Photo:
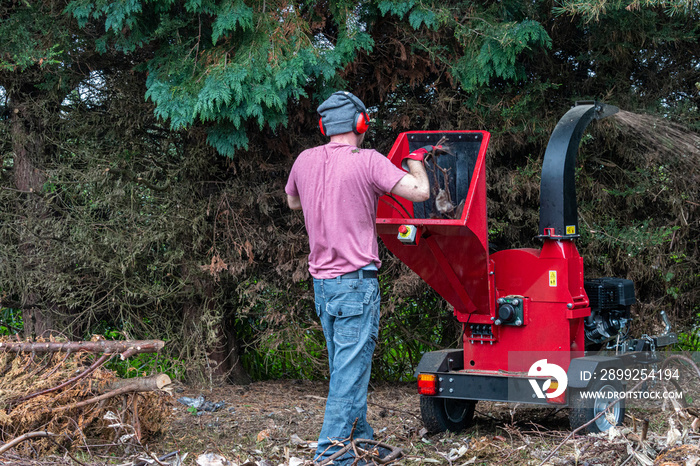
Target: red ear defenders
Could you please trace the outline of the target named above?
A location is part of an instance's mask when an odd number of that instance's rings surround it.
[[[363,134],[368,130],[370,121],[368,115],[361,105],[356,100],[354,95],[341,91],[334,93],[335,94],[342,95],[352,102],[356,109],[355,116],[354,114],[352,129],[355,134]],[[325,137],[326,132],[322,116],[319,120],[319,127],[321,132]]]

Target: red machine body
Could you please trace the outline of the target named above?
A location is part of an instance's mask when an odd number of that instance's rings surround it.
[[[518,359],[508,355],[510,351],[525,352],[547,352],[551,363],[555,363],[567,371],[571,359],[583,356],[585,341],[583,318],[590,315],[589,302],[583,286],[583,262],[573,242],[545,239],[541,250],[533,249],[504,250],[493,254],[491,258],[495,279],[496,299],[511,296],[523,297],[523,326],[499,326],[497,334],[501,340],[502,348],[498,350],[498,345],[483,346],[466,333],[464,338],[465,358],[465,367],[476,366],[476,357],[481,358],[480,364],[487,366],[489,370],[507,367],[509,371],[527,371],[533,361],[522,361],[523,366],[514,365]]]
[[[455,308],[455,313],[459,319],[477,311],[487,312],[493,295],[489,286],[488,239],[486,207],[485,156],[490,136],[488,132],[409,132],[400,134],[387,157],[399,168],[403,156],[416,149],[419,144],[444,137],[448,139],[448,144],[470,146],[470,152],[476,151],[471,178],[465,198],[461,217],[456,219],[428,218],[417,218],[413,203],[397,197],[384,196],[380,200],[377,217],[377,230],[381,238],[390,250],[413,270]],[[402,225],[414,225],[417,229],[417,241],[415,245],[406,245],[397,238],[398,228]]]
[[[583,262],[573,242],[546,238],[541,249],[524,249],[504,250],[489,256],[486,197],[485,157],[490,135],[480,131],[461,132],[408,132],[400,135],[387,157],[398,166],[408,152],[440,138],[447,138],[446,144],[455,155],[442,155],[437,161],[451,157],[469,157],[468,151],[474,154],[466,198],[454,200],[464,205],[459,218],[417,218],[413,203],[393,196],[385,196],[380,200],[377,219],[378,234],[391,252],[406,264],[453,306],[455,316],[464,326],[463,347],[464,371],[526,374],[533,361],[515,359],[510,352],[557,352],[556,362],[566,371],[571,358],[582,355],[584,344],[583,318],[591,314],[583,284]],[[522,313],[521,320],[496,326],[500,299],[517,296],[521,301]],[[412,225],[417,229],[416,242],[408,244],[397,238],[401,225]]]
[[[623,390],[623,383],[600,378],[605,369],[658,361],[653,350],[678,341],[666,320],[666,331],[659,336],[629,339],[630,306],[635,302],[634,285],[630,280],[608,277],[584,281],[583,261],[573,241],[579,236],[575,186],[575,161],[580,140],[587,125],[594,119],[601,119],[616,112],[617,108],[594,102],[583,102],[573,107],[562,117],[552,133],[544,156],[540,190],[540,249],[507,249],[490,254],[488,239],[485,160],[490,134],[484,131],[440,131],[401,133],[387,157],[398,167],[406,154],[427,145],[443,145],[449,153],[435,153],[425,164],[431,187],[431,198],[422,203],[413,203],[389,194],[380,198],[377,215],[377,232],[390,251],[415,272],[454,307],[454,314],[463,327],[462,348],[425,352],[416,370],[423,422],[430,431],[460,430],[470,424],[478,400],[542,404],[568,404],[572,428],[584,427],[600,433],[624,420],[625,406],[611,394]],[[586,345],[599,346],[612,344],[613,356],[585,353]]]

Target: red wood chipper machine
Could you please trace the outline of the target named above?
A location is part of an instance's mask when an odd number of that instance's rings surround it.
[[[604,376],[611,370],[656,362],[656,349],[676,342],[664,312],[665,332],[655,336],[629,337],[630,307],[636,301],[633,282],[617,278],[585,279],[583,261],[573,241],[579,236],[575,181],[576,156],[583,132],[590,122],[616,113],[618,108],[595,102],[581,102],[570,109],[555,127],[545,152],[541,179],[539,236],[542,249],[509,249],[491,253],[488,241],[485,160],[490,134],[485,131],[413,131],[400,134],[388,156],[398,167],[403,156],[423,146],[443,143],[449,152],[435,155],[425,163],[431,182],[431,199],[417,204],[396,196],[386,195],[379,202],[376,231],[391,252],[397,256],[454,307],[454,315],[463,327],[462,347],[425,353],[416,370],[423,422],[430,432],[459,431],[471,424],[476,403],[481,400],[569,407],[572,429],[598,418],[586,428],[593,432],[606,430],[624,420],[625,402],[613,397],[625,388],[623,379]],[[602,346],[615,351],[611,356],[593,353]]]

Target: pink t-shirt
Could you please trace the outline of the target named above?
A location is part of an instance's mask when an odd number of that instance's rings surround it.
[[[406,173],[397,167],[384,156],[375,150],[359,149],[353,146],[331,142],[331,143],[306,150],[299,155],[292,168],[285,190],[288,195],[300,198],[310,245],[309,272],[314,278],[327,279],[357,270],[373,262],[378,269],[381,265],[378,255],[376,220],[377,203],[380,196],[390,191]]]

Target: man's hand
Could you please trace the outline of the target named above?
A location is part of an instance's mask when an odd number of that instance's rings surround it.
[[[418,161],[423,162],[427,155],[432,152],[436,150],[441,150],[443,149],[442,145],[435,146],[431,145],[427,145],[420,148],[412,152],[405,156],[402,160],[401,165],[404,170],[408,171],[408,167],[407,160],[414,160]]]

